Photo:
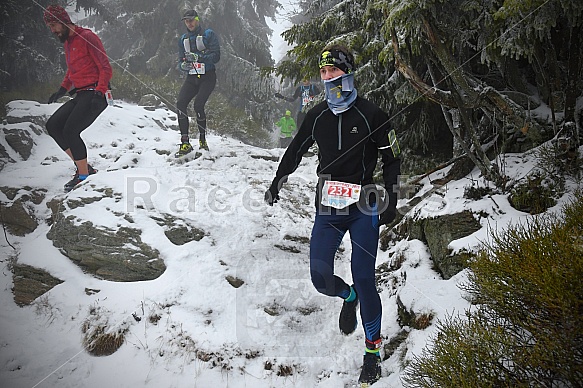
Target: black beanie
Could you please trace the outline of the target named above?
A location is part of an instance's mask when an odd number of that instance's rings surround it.
[[[322,53],[319,60],[319,67],[321,68],[325,66],[333,66],[338,68],[343,71],[347,74],[351,73],[356,70],[353,57],[354,56],[342,50],[335,48],[330,48],[332,49],[324,50]]]

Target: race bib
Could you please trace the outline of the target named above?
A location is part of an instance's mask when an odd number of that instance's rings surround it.
[[[337,209],[342,209],[359,201],[361,186],[357,184],[348,183],[336,181],[326,181],[323,186],[321,200],[322,205],[333,207]]]
[[[193,74],[197,75],[205,74],[205,65],[204,63],[194,62],[193,64],[192,62],[193,68],[194,69],[189,70],[189,74]]]

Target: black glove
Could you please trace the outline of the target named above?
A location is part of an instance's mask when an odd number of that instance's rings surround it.
[[[276,92],[274,96],[277,98],[284,99],[286,98],[281,94],[278,92],[277,94]]]
[[[391,224],[389,223],[393,222],[396,217],[396,209],[397,208],[390,206],[382,212],[380,216],[379,222],[379,226],[384,225]]]
[[[93,112],[97,112],[101,113],[107,106],[107,102],[104,95],[101,91],[95,91],[93,96],[91,100],[91,109]]]
[[[57,101],[57,100],[65,95],[67,91],[64,87],[61,86],[58,91],[52,94],[49,98],[48,103],[50,104]]]
[[[264,199],[265,201],[270,207],[280,199],[277,188],[272,186],[265,192]]]

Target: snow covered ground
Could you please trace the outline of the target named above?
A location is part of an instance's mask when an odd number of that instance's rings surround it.
[[[338,329],[337,318],[342,301],[319,295],[310,283],[308,264],[308,244],[312,223],[316,157],[306,157],[281,192],[281,200],[271,208],[263,203],[263,194],[273,178],[282,149],[260,149],[211,133],[207,136],[210,151],[181,164],[173,158],[179,138],[174,113],[164,109],[149,110],[116,100],[82,136],[89,146],[89,162],[100,171],[70,193],[63,193],[63,185],[74,174],[72,163],[46,133],[32,135],[35,143],[31,157],[25,161],[12,150],[9,156],[18,162],[7,164],[0,175],[0,186],[46,188],[46,199],[33,209],[40,226],[26,237],[9,236],[0,238],[1,265],[0,282],[0,377],[2,387],[351,387],[357,380],[362,360],[364,338],[361,326],[350,336],[343,336]],[[150,281],[122,283],[98,279],[84,272],[58,250],[46,236],[51,226],[46,223],[51,214],[45,203],[57,197],[82,198],[96,196],[105,187],[122,194],[116,200],[100,201],[70,210],[68,214],[114,230],[126,225],[128,216],[142,231],[142,240],[159,251],[168,269],[159,277]],[[389,262],[395,253],[406,257],[402,267],[394,273],[396,287],[380,286],[383,306],[382,334],[388,341],[401,330],[397,322],[396,295],[417,312],[433,312],[434,324],[424,330],[413,330],[399,351],[382,363],[383,378],[374,386],[399,388],[403,362],[419,353],[435,332],[435,321],[470,308],[457,285],[467,277],[465,271],[445,281],[433,270],[427,249],[419,240],[400,241],[386,252],[378,251],[377,265]],[[527,216],[511,208],[503,195],[472,202],[463,198],[464,187],[481,179],[476,170],[464,180],[453,182],[418,205],[411,213],[422,216],[454,213],[464,209],[489,213],[479,232],[450,244],[453,249],[474,249],[488,237],[487,227],[502,227]],[[18,307],[13,300],[10,260],[44,269],[63,281],[29,306]],[[83,347],[82,325],[98,320],[112,331],[125,330],[125,343],[111,356],[93,357]],[[185,224],[205,231],[205,238],[179,246],[172,244],[152,217],[166,214],[179,217]],[[46,105],[28,101],[13,101],[8,105],[11,117],[43,116],[48,118],[60,104]],[[507,155],[507,175],[522,176],[532,168],[531,155]],[[336,272],[350,282],[350,239],[346,235],[336,261]],[[7,128],[28,131],[42,127],[26,122],[3,125]],[[235,289],[226,277],[241,279],[245,284]],[[0,201],[7,204],[10,200],[0,192]],[[0,143],[11,150],[3,136]],[[434,180],[445,172],[431,174]]]

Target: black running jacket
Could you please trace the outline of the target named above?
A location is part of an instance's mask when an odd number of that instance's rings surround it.
[[[331,180],[359,184],[365,186],[373,183],[373,174],[377,163],[379,151],[382,157],[383,181],[389,196],[390,206],[397,206],[396,186],[400,168],[399,152],[393,150],[399,147],[393,143],[393,149],[388,141],[391,128],[388,117],[377,105],[358,96],[353,106],[348,110],[338,115],[333,114],[325,100],[308,111],[305,119],[299,129],[297,134],[285,152],[280,163],[272,184],[273,188],[280,187],[297,168],[303,156],[313,144],[317,143],[319,164],[316,171],[320,180]]]

